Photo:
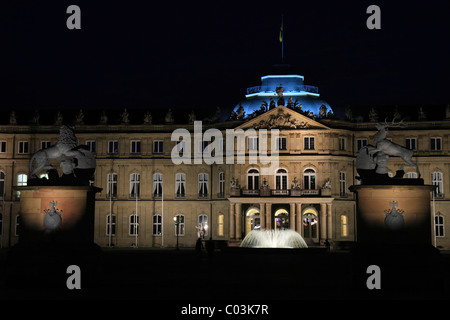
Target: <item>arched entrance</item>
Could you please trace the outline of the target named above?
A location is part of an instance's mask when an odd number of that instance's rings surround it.
[[[260,213],[259,208],[253,207],[252,207],[247,210],[245,220],[246,218],[246,234],[255,229],[259,229],[260,227]]]
[[[280,229],[278,230],[284,229],[288,229],[289,227],[289,214],[287,210],[281,208],[281,209],[276,210],[275,214],[274,215],[274,228],[275,230]]]
[[[302,235],[304,239],[307,243],[319,243],[319,226],[318,214],[316,209],[312,207],[308,207],[303,210],[302,217],[302,226],[303,230]]]

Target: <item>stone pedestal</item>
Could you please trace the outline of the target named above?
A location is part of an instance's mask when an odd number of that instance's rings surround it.
[[[430,196],[434,186],[424,185],[358,185],[350,187],[350,191],[357,193],[357,242],[359,246],[364,245],[412,245],[431,246],[432,242],[431,228]],[[385,212],[392,212],[396,214],[396,219],[389,217],[389,213]],[[394,220],[397,220],[397,224],[389,223]]]
[[[6,286],[14,288],[28,288],[36,292],[49,288],[62,290],[67,293],[66,281],[68,277],[67,268],[72,265],[78,266],[81,271],[81,288],[95,286],[99,278],[99,273],[101,269],[101,249],[94,242],[95,193],[102,189],[86,186],[28,186],[15,188],[20,192],[20,211],[19,240],[18,244],[11,248],[6,263]],[[44,219],[51,209],[50,202],[57,202],[53,209],[60,213],[61,220],[58,216],[56,227],[49,228],[48,220],[44,224]]]
[[[17,191],[20,191],[20,207],[19,244],[37,244],[42,242],[46,243],[50,242],[70,244],[76,245],[93,243],[94,235],[95,193],[99,192],[101,189],[89,186],[29,186],[25,187],[16,187]],[[44,210],[48,211],[51,207],[50,202],[57,202],[56,208],[61,212],[61,222],[57,228],[52,230],[45,226],[44,221],[45,214]]]

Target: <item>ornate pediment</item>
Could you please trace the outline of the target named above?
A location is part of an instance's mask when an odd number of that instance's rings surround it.
[[[263,114],[244,123],[236,128],[239,129],[251,128],[258,129],[328,129],[328,127],[312,119],[300,114],[297,112],[283,106],[279,106]]]

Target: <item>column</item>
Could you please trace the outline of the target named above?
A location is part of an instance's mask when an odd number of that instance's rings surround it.
[[[260,228],[262,229],[266,229],[266,225],[265,208],[266,204],[264,203],[260,203]]]
[[[326,228],[327,224],[326,217],[326,205],[325,203],[321,203],[320,206],[321,211],[320,214],[320,243],[322,243],[325,241],[326,237]]]
[[[230,210],[229,214],[230,220],[230,229],[229,236],[231,240],[235,239],[235,229],[236,231],[235,224],[235,205],[234,203],[230,203]]]
[[[296,219],[297,224],[296,229],[297,227],[297,232],[301,235],[303,234],[302,219],[301,207],[301,203],[297,203],[296,206]]]
[[[290,203],[290,229],[295,231],[295,203]]]
[[[270,203],[266,203],[266,229],[272,229],[271,216],[271,208],[272,204]]]
[[[332,238],[332,205],[333,204],[329,203],[327,205],[327,224],[328,240],[330,241]]]
[[[240,203],[236,203],[236,209],[235,207],[236,215],[236,239],[242,239],[242,204]]]

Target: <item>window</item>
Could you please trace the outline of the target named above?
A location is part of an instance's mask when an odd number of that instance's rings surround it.
[[[6,153],[6,141],[0,141],[0,153]]]
[[[90,141],[86,141],[86,145],[87,145],[89,151],[93,153],[97,152],[96,151],[96,142],[93,140],[88,140]]]
[[[185,232],[185,222],[184,215],[179,215],[175,216],[175,218],[176,223],[175,224],[175,235],[182,236],[184,236]]]
[[[405,142],[406,148],[412,150],[416,150],[417,146],[417,143],[416,138],[406,138]]]
[[[26,186],[27,184],[27,175],[25,174],[18,174],[17,179],[17,186]],[[16,193],[16,197],[19,198],[20,198],[20,191],[17,191]]]
[[[433,195],[438,198],[443,198],[444,191],[443,188],[443,176],[442,172],[432,172],[432,185],[437,187],[433,190]]]
[[[340,190],[340,196],[342,197],[346,197],[347,193],[346,195],[346,173],[344,172],[339,172],[339,176]]]
[[[176,174],[175,185],[175,194],[176,198],[184,198],[185,196],[186,185],[185,184],[185,174],[183,173],[178,173]]]
[[[6,176],[4,172],[2,171],[0,171],[0,197],[3,198],[5,194],[5,178]]]
[[[153,235],[156,236],[161,236],[162,234],[162,216],[158,214],[154,214],[156,215],[153,215]]]
[[[259,171],[256,169],[250,169],[247,174],[247,189],[250,190],[258,190],[259,188],[259,177],[260,179]]]
[[[0,213],[0,237],[3,233],[3,215],[4,214]]]
[[[118,141],[114,140],[112,140],[108,142],[108,153],[118,153]]]
[[[347,237],[348,235],[348,219],[346,215],[341,215],[341,236],[343,237]]]
[[[218,217],[218,236],[224,236],[224,215],[222,214],[221,213]]]
[[[141,141],[137,140],[132,140],[131,143],[131,153],[141,153]]]
[[[442,139],[439,137],[433,137],[430,139],[430,143],[431,151],[442,151]]]
[[[116,198],[117,196],[117,187],[118,175],[115,173],[109,173],[107,177],[107,198]]]
[[[136,198],[140,196],[140,174],[136,173],[132,173],[131,175],[130,173],[130,197],[132,198]]]
[[[307,150],[313,150],[315,149],[315,145],[313,144],[315,144],[314,137],[304,137],[304,149]]]
[[[209,141],[198,141],[198,148],[199,152],[208,152],[208,149]]]
[[[440,215],[436,215],[438,216],[435,216],[435,236],[438,237],[444,237],[444,217]]]
[[[21,154],[25,154],[29,153],[29,142],[27,141],[19,141],[18,144],[18,153]]]
[[[111,231],[111,235],[114,236],[115,236],[116,232],[116,216],[114,215],[107,215],[106,218],[106,235],[109,236]]]
[[[163,141],[157,140],[158,141],[153,141],[153,153],[163,153]]]
[[[346,145],[345,140],[346,142],[345,138],[341,137],[339,139],[339,150],[341,151],[345,151]]]
[[[285,169],[279,169],[276,171],[275,178],[275,185],[277,190],[286,190],[287,188],[288,173],[287,172]]]
[[[358,151],[362,148],[367,145],[367,139],[357,139],[357,151]]]
[[[198,193],[200,198],[204,198],[208,196],[208,174],[206,173],[200,173],[198,176]]]
[[[418,178],[417,172],[407,172],[406,174],[406,178],[410,179],[414,179]]]
[[[135,235],[137,235],[139,231],[139,216],[135,215],[137,214],[133,214],[129,216],[129,234],[130,236]]]
[[[45,149],[49,147],[50,147],[51,143],[50,141],[41,141],[41,149]]]
[[[222,198],[225,197],[225,173],[223,172],[219,172],[219,190],[218,197]]]
[[[202,236],[203,234],[203,237],[207,235],[208,227],[208,219],[207,215],[199,215],[198,220],[198,230],[200,233],[201,238]]]
[[[287,150],[287,141],[286,137],[281,137],[277,138],[277,150]]]
[[[20,215],[16,215],[15,218],[15,236],[19,236],[20,225],[21,223],[21,219]]]
[[[185,149],[186,143],[185,141],[178,141],[176,145],[177,148],[176,149],[178,153],[183,153]]]
[[[153,197],[156,198],[161,198],[163,193],[163,175],[160,173],[157,173],[153,174]]]
[[[258,151],[259,141],[258,137],[248,137],[248,150],[251,151]]]
[[[315,185],[316,179],[316,174],[314,170],[312,169],[305,169],[303,173],[303,189],[315,189],[316,187],[316,183]]]

